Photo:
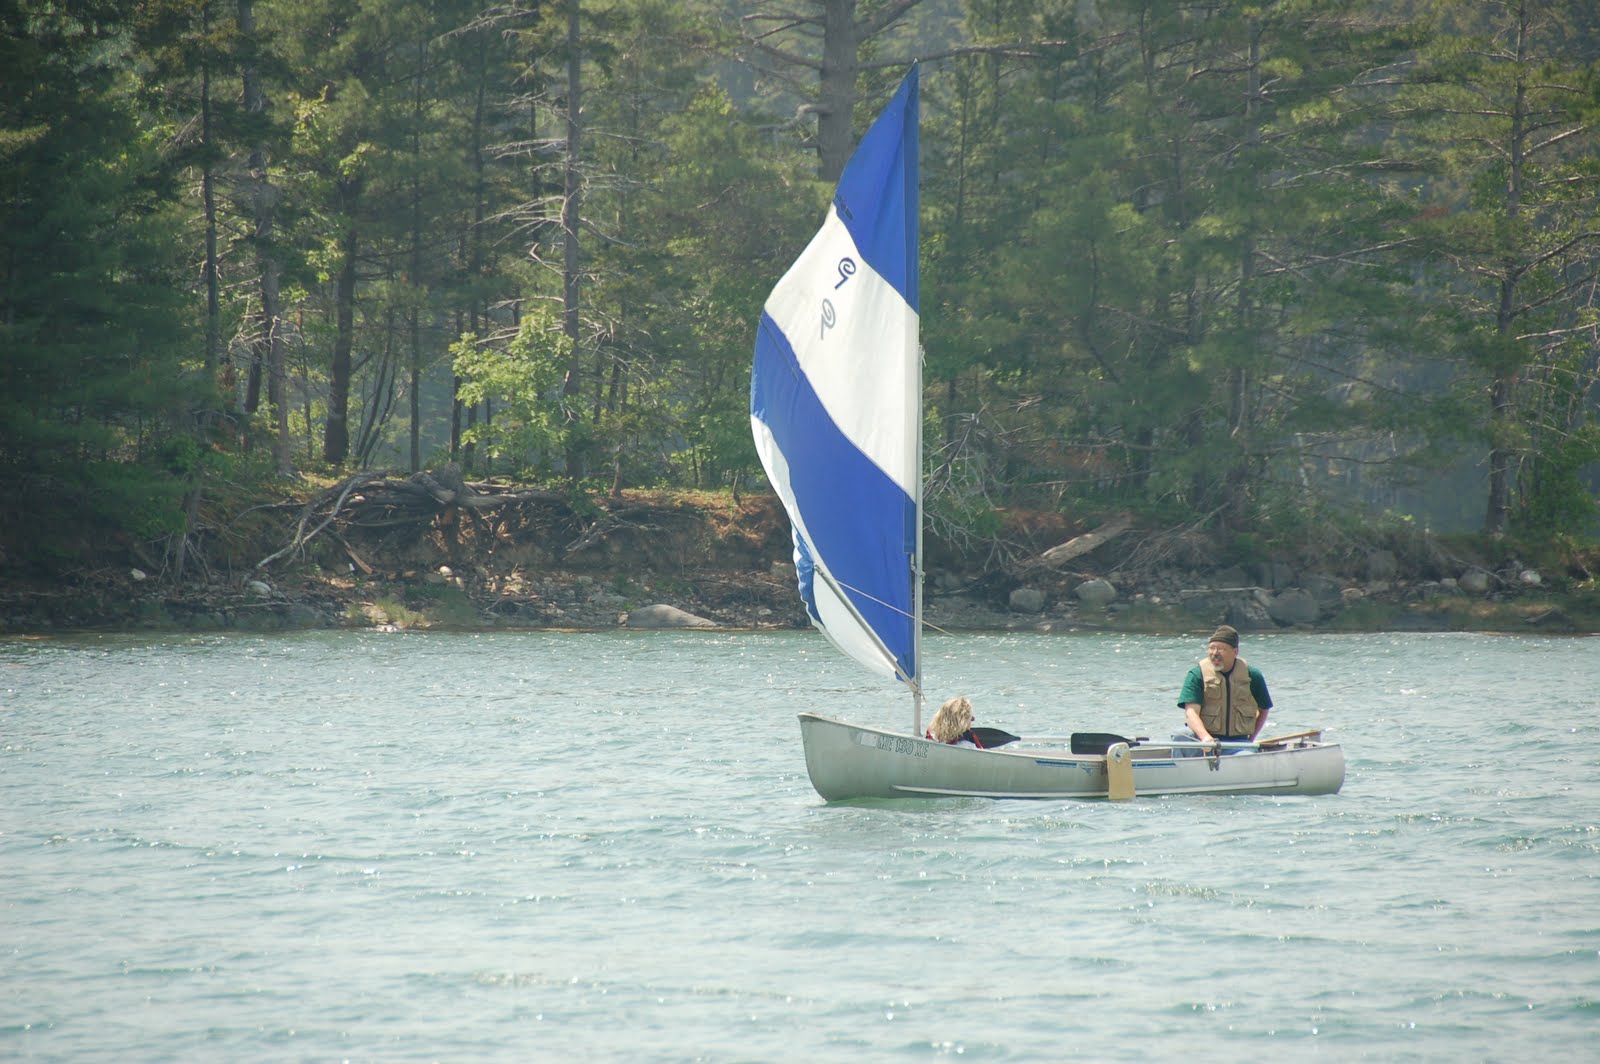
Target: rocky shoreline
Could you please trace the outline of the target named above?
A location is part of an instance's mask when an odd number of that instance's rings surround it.
[[[365,473],[291,502],[242,499],[233,513],[190,539],[186,565],[138,548],[95,549],[90,562],[29,579],[6,561],[22,553],[0,549],[0,634],[25,635],[79,631],[274,631],[321,628],[594,630],[677,627],[784,629],[809,627],[796,587],[787,517],[772,497],[637,493],[612,498],[576,497],[523,487],[466,482],[440,472],[396,480]],[[923,614],[930,627],[947,630],[1198,632],[1226,622],[1241,630],[1600,632],[1600,600],[1592,557],[1541,569],[1492,546],[1494,556],[1418,534],[1301,547],[1248,565],[1214,565],[1220,545],[1194,529],[1138,529],[1126,514],[1074,523],[1054,513],[1008,511],[999,537],[966,552],[930,539]]]
[[[381,577],[315,571],[177,586],[162,585],[135,568],[66,586],[0,589],[0,634],[27,635],[81,631],[276,631],[325,628],[606,630],[620,628],[792,629],[808,627],[790,564],[778,563],[757,571],[700,570],[666,574],[635,571],[625,578],[559,569],[534,575],[442,566]],[[1551,593],[1538,570],[1522,567],[1497,572],[1473,567],[1457,577],[1405,580],[1380,559],[1375,572],[1363,581],[1314,572],[1299,573],[1280,563],[1212,571],[1160,570],[1135,580],[1118,573],[1039,574],[1034,580],[969,580],[950,570],[929,573],[925,619],[936,630],[1195,632],[1226,622],[1243,631],[1479,630],[1573,633],[1593,631],[1594,593]]]

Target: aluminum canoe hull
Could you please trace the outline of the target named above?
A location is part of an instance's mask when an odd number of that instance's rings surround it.
[[[1032,799],[1107,798],[1106,758],[1101,755],[1077,755],[1061,750],[1016,745],[989,751],[956,747],[868,726],[853,724],[810,713],[799,714],[807,769],[815,789],[827,802],[863,798],[941,797],[953,796]],[[1159,744],[1143,744],[1131,749],[1135,795],[1319,795],[1336,793],[1342,785],[1346,766],[1339,744],[1304,742],[1286,748],[1205,756]]]

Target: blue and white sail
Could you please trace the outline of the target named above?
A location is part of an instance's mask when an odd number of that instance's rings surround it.
[[[918,303],[918,73],[914,66],[846,164],[824,225],[769,295],[757,333],[751,391],[752,431],[763,466],[791,517],[800,590],[812,621],[839,649],[873,671],[907,682],[920,703],[921,378]]]

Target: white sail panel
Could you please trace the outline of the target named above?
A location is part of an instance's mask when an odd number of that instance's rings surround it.
[[[920,376],[917,315],[901,294],[867,264],[835,209],[831,209],[826,223],[773,291],[764,309],[792,345],[799,365],[841,432],[910,495],[915,495],[919,479],[916,431]]]

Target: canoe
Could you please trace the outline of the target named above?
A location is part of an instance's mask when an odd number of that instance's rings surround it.
[[[1077,754],[1027,739],[1004,748],[989,750],[951,746],[889,730],[837,720],[809,712],[799,714],[806,764],[813,786],[827,802],[861,798],[962,797],[1040,799],[1128,797],[1113,785],[1131,774],[1132,795],[1318,795],[1338,793],[1345,775],[1344,754],[1338,744],[1303,737],[1276,745],[1230,744],[1226,752],[1212,753],[1197,744],[1145,740],[1112,746],[1104,753]]]

